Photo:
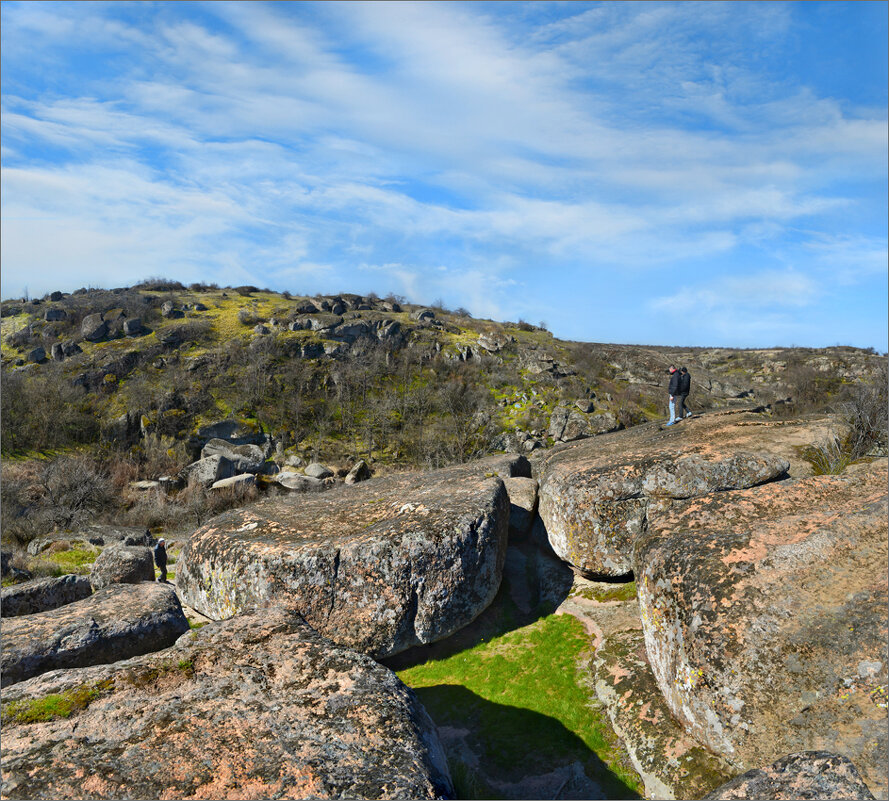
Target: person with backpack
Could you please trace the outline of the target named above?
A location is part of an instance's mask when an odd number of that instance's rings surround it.
[[[161,574],[158,580],[159,582],[166,583],[167,579],[167,556],[164,539],[160,538],[154,548],[154,562],[159,569]]]
[[[690,392],[690,375],[687,370],[683,365],[679,372],[680,375],[678,385],[678,411],[677,415],[678,419],[682,419],[693,416],[687,408],[686,404],[688,396]]]
[[[670,377],[668,389],[670,418],[666,426],[671,426],[676,422],[675,405],[675,401],[679,393],[680,381],[681,375],[674,365],[670,365],[669,369]]]

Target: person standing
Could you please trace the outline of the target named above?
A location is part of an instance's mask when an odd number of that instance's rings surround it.
[[[690,393],[690,375],[686,367],[684,366],[680,369],[678,415],[679,419],[687,418],[693,415],[687,407],[687,399]]]
[[[166,583],[167,579],[167,555],[165,547],[165,539],[160,538],[157,543],[154,549],[154,560],[156,565],[159,569],[161,574],[157,581]]]
[[[670,426],[676,422],[676,415],[675,402],[679,392],[680,373],[673,364],[669,366],[670,379],[668,388],[670,417],[669,422],[665,425]]]

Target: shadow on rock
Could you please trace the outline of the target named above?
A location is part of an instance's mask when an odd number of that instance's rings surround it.
[[[414,690],[437,725],[447,758],[457,797],[463,799],[605,799],[609,798],[636,799],[641,797],[629,787],[579,738],[557,720],[533,711],[490,702],[460,685],[438,685]]]
[[[447,638],[429,645],[419,646],[380,661],[393,670],[399,671],[433,660],[440,660],[474,647],[480,643],[527,625],[554,612],[570,593],[573,581],[573,574],[569,567],[555,555],[547,543],[542,547],[535,542],[509,545],[501,586],[493,602],[471,623]]]

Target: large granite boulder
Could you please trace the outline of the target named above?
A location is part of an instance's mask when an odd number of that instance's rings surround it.
[[[3,798],[227,798],[254,799],[277,798],[428,799],[453,797],[453,788],[435,727],[414,693],[388,669],[361,654],[339,647],[310,629],[299,617],[281,610],[262,610],[189,633],[164,653],[138,657],[112,665],[57,672],[19,684],[4,693]],[[31,703],[54,693],[63,697],[77,694],[84,699],[74,716],[33,725],[19,721]]]
[[[231,461],[224,456],[217,454],[199,460],[188,465],[179,472],[179,479],[186,484],[196,482],[208,488],[221,479],[232,477],[236,473]]]
[[[739,799],[748,799],[752,801],[795,801],[801,799],[875,799],[851,761],[842,756],[821,751],[811,751],[791,754],[762,769],[753,769],[733,779],[706,796],[711,801]]]
[[[49,611],[5,619],[2,626],[3,642],[0,681],[4,687],[51,670],[114,662],[132,656],[162,649],[172,645],[175,639],[190,628],[173,587],[156,583],[144,583],[136,585],[115,585],[99,591],[89,597]]]
[[[642,432],[631,430],[583,441],[557,450],[543,460],[540,467],[539,513],[555,552],[581,573],[588,576],[621,576],[632,571],[632,543],[645,528],[648,507],[652,500],[662,498],[691,498],[729,489],[749,487],[783,477],[790,465],[785,458],[770,453],[742,452],[721,446],[710,436],[718,425],[704,424],[693,437],[690,431],[681,439],[659,431],[656,426],[640,426]]]
[[[64,576],[47,578],[24,584],[3,588],[0,600],[0,613],[4,617],[12,617],[46,611],[89,597],[93,591],[88,577],[76,575],[66,575]]]
[[[197,530],[183,549],[177,564],[177,583],[184,602],[212,619],[228,618],[255,604],[271,600],[292,603],[314,628],[337,642],[379,658],[446,637],[470,622],[490,604],[499,588],[507,544],[509,501],[502,481],[464,466],[427,473],[414,473],[376,479],[314,495],[270,499],[220,515]]]
[[[96,313],[88,315],[84,318],[81,324],[81,336],[88,341],[95,342],[102,340],[108,334],[108,325],[101,314]]]
[[[202,459],[220,455],[231,463],[234,474],[251,473],[261,472],[266,456],[265,449],[255,444],[243,444],[237,445],[222,439],[213,438],[203,448],[201,452]]]
[[[152,550],[144,546],[129,546],[114,544],[103,549],[91,567],[89,579],[94,591],[115,584],[133,584],[146,581],[153,581],[155,577]]]
[[[806,750],[825,750],[852,758],[876,796],[886,796],[887,729],[884,691],[887,683],[887,490],[886,459],[848,469],[844,475],[811,477],[681,502],[662,502],[649,510],[647,532],[636,541],[634,559],[647,651],[657,681],[672,713],[697,740],[744,771],[766,764],[785,754]]]

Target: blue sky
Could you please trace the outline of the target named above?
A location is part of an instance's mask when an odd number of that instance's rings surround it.
[[[2,2],[2,297],[129,284],[150,276],[264,287],[301,294],[372,291],[469,309],[475,316],[546,323],[558,337],[598,342],[756,347],[849,344],[887,350],[887,2],[631,3],[67,3]]]

